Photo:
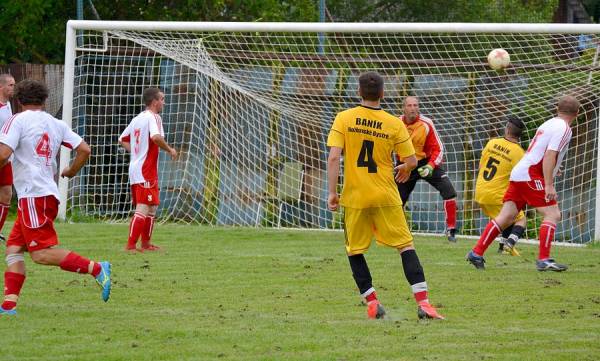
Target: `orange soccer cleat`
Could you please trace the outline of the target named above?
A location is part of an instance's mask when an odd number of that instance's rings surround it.
[[[439,314],[434,306],[425,301],[423,301],[418,303],[418,315],[419,319],[442,319],[440,320],[446,319],[441,315]]]
[[[378,300],[374,300],[374,301],[369,302],[367,306],[367,310],[368,318],[373,319],[383,319],[386,313],[385,310],[381,304]]]

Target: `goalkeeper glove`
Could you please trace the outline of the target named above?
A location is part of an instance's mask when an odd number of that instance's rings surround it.
[[[421,177],[424,178],[428,178],[432,176],[434,168],[430,165],[428,164],[419,168],[418,167],[418,172]]]

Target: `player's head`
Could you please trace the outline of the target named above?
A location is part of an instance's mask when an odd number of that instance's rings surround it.
[[[374,72],[364,72],[359,77],[359,93],[363,100],[372,101],[380,101],[383,97],[384,80],[378,73]]]
[[[0,100],[7,100],[13,96],[15,84],[15,80],[13,76],[9,74],[0,74]]]
[[[509,116],[507,120],[507,122],[505,130],[505,134],[508,136],[513,137],[517,139],[519,139],[526,128],[525,125],[521,119],[515,116]]]
[[[561,115],[565,116],[571,120],[577,117],[579,110],[580,106],[580,102],[574,96],[566,95],[561,97],[558,101],[557,108],[557,112]]]
[[[163,92],[158,88],[146,88],[143,93],[143,100],[146,107],[157,113],[162,111],[164,105],[164,101],[165,97]]]
[[[47,86],[43,83],[39,81],[31,79],[26,79],[19,82],[15,87],[15,96],[19,103],[24,106],[29,105],[33,105],[42,106],[45,102],[48,97],[48,90]]]
[[[414,122],[417,118],[419,114],[419,102],[418,97],[414,96],[407,96],[403,102],[403,113],[405,121],[409,123]]]

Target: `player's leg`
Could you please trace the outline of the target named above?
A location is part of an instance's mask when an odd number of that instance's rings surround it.
[[[151,240],[154,224],[156,212],[158,205],[153,205],[148,207],[148,213],[146,214],[145,223],[143,231],[141,235],[141,244],[142,250],[147,251],[155,251],[161,248],[151,243]]]
[[[125,248],[128,251],[135,251],[137,242],[146,227],[146,217],[149,212],[149,207],[144,200],[144,190],[141,184],[134,184],[131,188],[132,201],[135,208],[134,214],[130,222],[129,232],[127,244]]]
[[[550,258],[550,251],[553,240],[554,242],[556,225],[561,220],[561,213],[557,204],[548,206],[535,208],[542,214],[543,220],[539,232],[539,242],[540,240],[538,259],[536,264],[538,271],[544,271],[548,270],[557,271],[565,271],[568,267],[562,264],[556,263],[554,259]]]
[[[402,205],[406,205],[408,201],[411,194],[415,187],[417,182],[420,178],[415,168],[411,173],[408,180],[403,183],[397,183],[398,190],[402,201]]]
[[[25,281],[25,268],[24,257],[25,247],[23,246],[10,245],[6,247],[5,256],[7,267],[4,273],[4,298],[3,302],[0,306],[0,315],[16,315],[16,308],[21,289]]]
[[[406,279],[410,286],[414,297],[418,305],[418,314],[419,318],[443,318],[429,303],[427,286],[424,273],[418,257],[412,243],[413,238],[407,224],[402,207],[380,207],[374,217],[374,222],[375,226],[374,231],[378,243],[398,249],[401,256],[404,271]]]
[[[364,256],[370,245],[372,235],[370,215],[368,209],[360,209],[344,208],[344,227],[345,245],[352,274],[361,296],[367,304],[367,314],[369,318],[384,318],[385,311],[377,299],[377,295],[373,286],[371,274]]]
[[[12,187],[13,181],[12,168],[12,164],[8,163],[0,169],[0,232],[1,232],[5,223],[7,217],[11,202],[12,198]],[[5,241],[5,237],[0,233],[0,241]]]
[[[424,179],[430,184],[439,192],[443,200],[445,215],[446,227],[448,239],[451,243],[456,241],[456,217],[457,209],[456,198],[457,194],[451,182],[444,169],[440,167],[434,169],[431,177]]]
[[[514,224],[507,228],[502,232],[502,236],[504,239],[503,250],[514,256],[519,256],[519,253],[516,249],[516,244],[518,240],[522,238],[524,234],[526,225],[526,219],[523,211],[520,210],[517,216]]]
[[[484,265],[485,261],[483,256],[488,247],[492,244],[495,238],[501,233],[503,229],[507,228],[514,220],[519,211],[514,201],[505,201],[498,216],[493,219],[487,224],[476,245],[467,255],[467,260],[479,269],[485,269]]]

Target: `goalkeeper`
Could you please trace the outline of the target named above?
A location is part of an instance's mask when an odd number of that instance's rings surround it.
[[[525,129],[524,123],[518,118],[509,116],[506,125],[503,137],[490,139],[482,151],[475,191],[475,199],[485,215],[492,219],[497,217],[503,205],[503,197],[509,185],[510,174],[513,168],[526,153],[519,144],[519,140]],[[503,230],[499,246],[499,253],[506,249],[513,256],[519,255],[515,248],[515,244],[524,235],[526,222],[524,213],[521,209],[516,217],[514,224]],[[503,246],[507,243],[508,247]]]
[[[404,99],[402,120],[408,129],[418,162],[417,168],[412,171],[408,180],[402,183],[397,183],[398,188],[403,204],[406,204],[410,195],[419,179],[423,179],[437,189],[443,199],[446,218],[446,232],[449,242],[456,242],[456,192],[452,184],[445,171],[441,166],[443,160],[444,148],[439,136],[433,124],[432,120],[424,116],[419,113],[419,99],[415,96],[409,96]],[[402,159],[398,158],[398,162],[402,163]]]

